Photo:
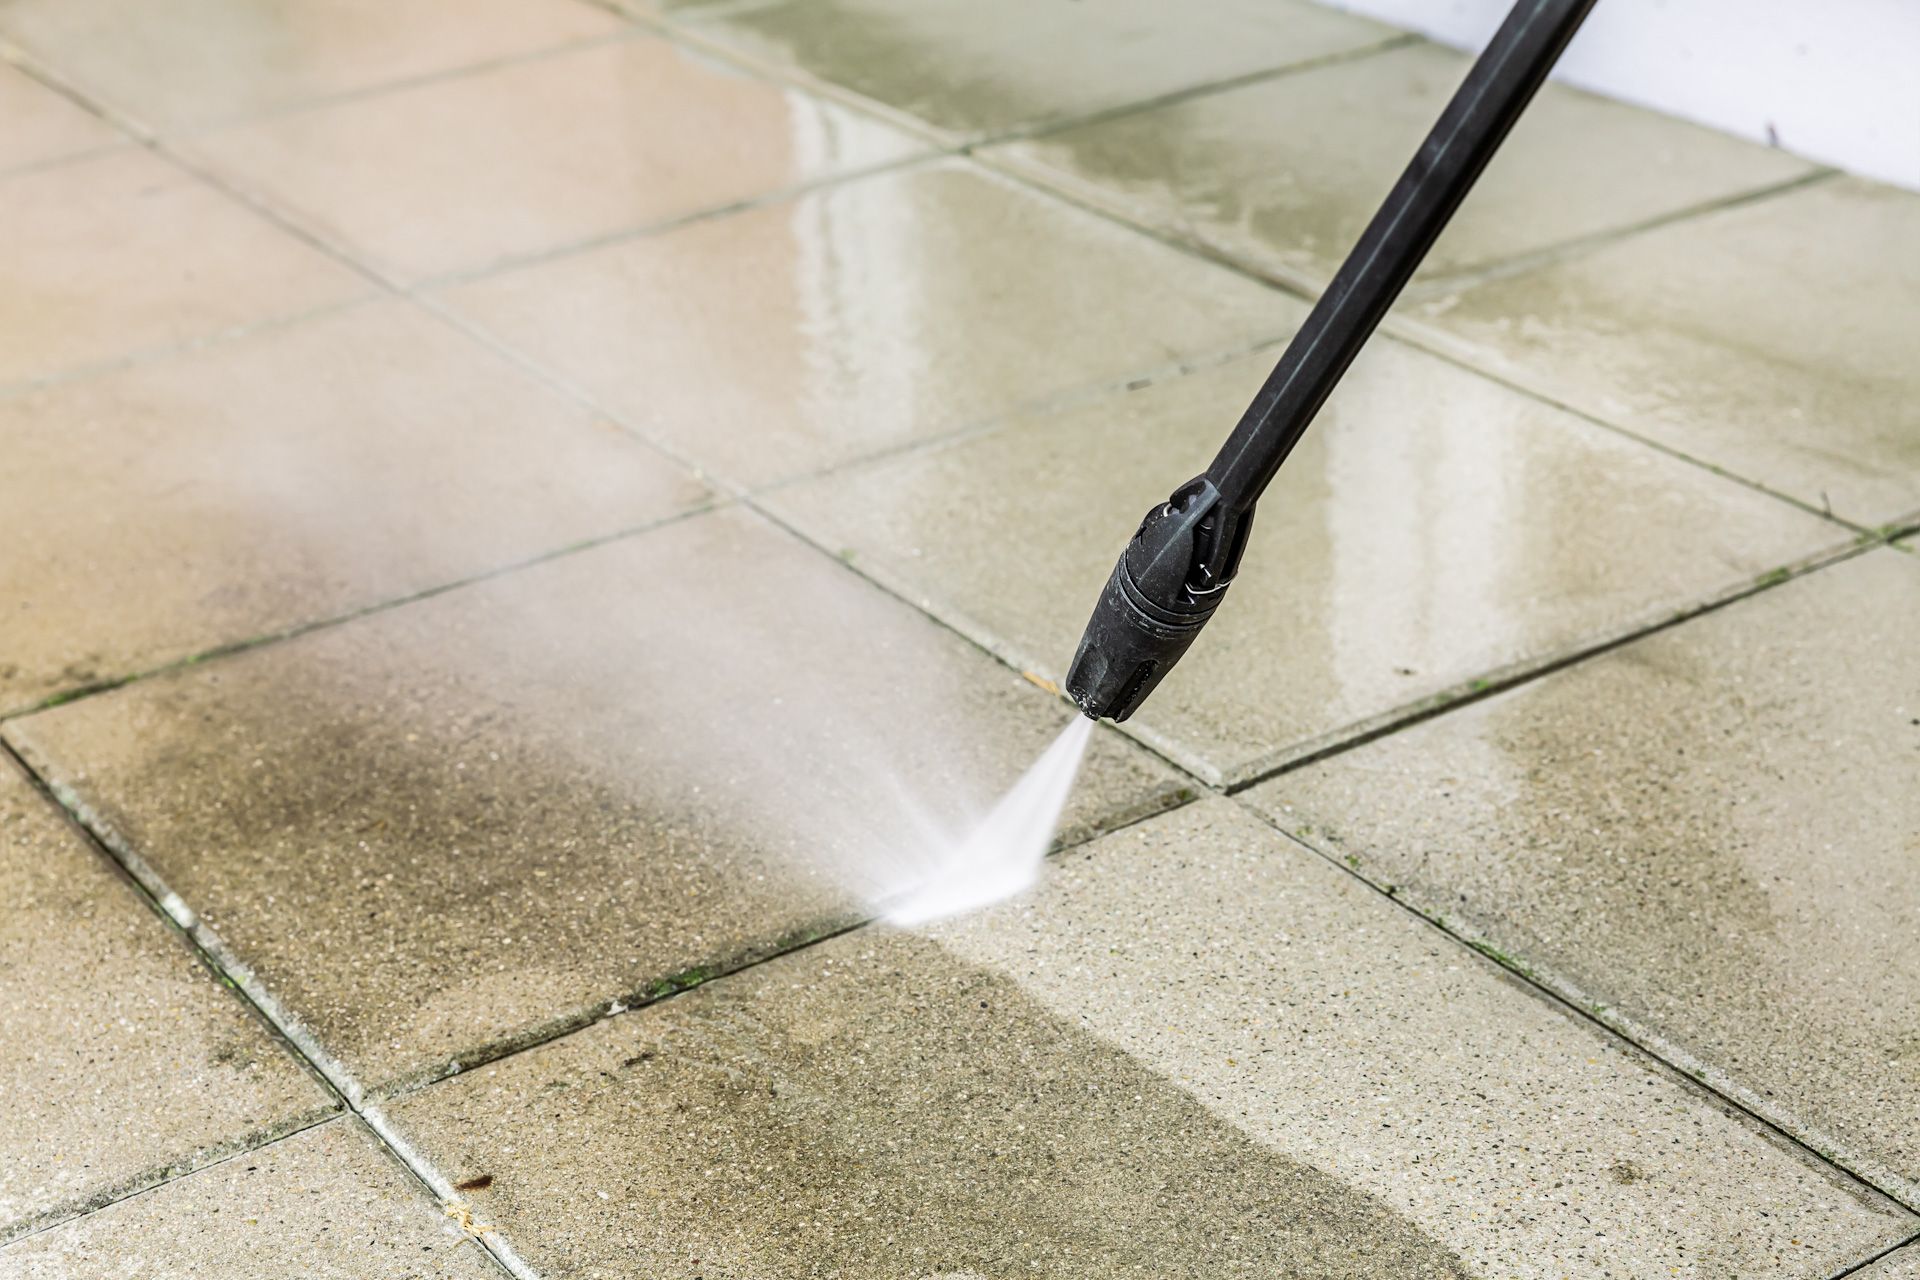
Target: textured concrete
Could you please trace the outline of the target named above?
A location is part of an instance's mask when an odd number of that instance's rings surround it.
[[[1251,797],[1283,824],[1427,912],[1438,913],[1612,1018],[1670,1047],[1810,1143],[1910,1196],[1920,1193],[1920,840],[1913,802],[1920,774],[1920,560],[1880,549],[1521,689],[1270,782]]]
[[[994,0],[779,0],[743,5],[717,0],[637,0],[637,7],[662,9],[686,30],[781,70],[839,87],[948,135],[973,137],[1136,102],[1167,93],[1371,46],[1397,34],[1382,25],[1295,0],[1184,0],[1176,9],[1156,0],[1105,0],[1097,4]]]
[[[53,161],[72,154],[109,147],[126,140],[114,128],[70,100],[8,64],[0,63],[0,119],[6,120],[6,130],[0,134],[0,171]]]
[[[8,908],[0,920],[0,1113],[0,1240],[31,1225],[197,1166],[231,1148],[307,1121],[332,1108],[330,1097],[194,957],[191,950],[31,784],[10,759],[0,758],[0,893]]]
[[[1849,542],[1846,531],[1384,339],[1360,360],[1262,502],[1239,579],[1204,636],[1130,724],[1205,777],[1230,780],[1331,733],[1523,660],[1540,658],[1735,585],[1817,548]],[[1060,679],[1115,557],[1143,514],[1183,478],[1200,472],[1265,375],[1268,353],[1205,371],[770,495],[771,506],[827,546],[851,550],[857,564],[1023,664]]]
[[[355,1121],[341,1119],[302,1133],[0,1250],[0,1274],[11,1280],[120,1280],[124,1277],[191,1276],[199,1280],[260,1280],[296,1276],[304,1280],[492,1280],[502,1274],[479,1247]]]
[[[878,1277],[958,1275],[1641,1276],[1827,1276],[1839,1263],[1904,1238],[1914,1218],[1788,1151],[1591,1026],[1569,1019],[1347,875],[1285,841],[1228,801],[1209,801],[1125,830],[1070,856],[1034,894],[925,939],[879,931],[835,940],[430,1088],[389,1108],[398,1130],[455,1177],[492,1179],[477,1208],[542,1273]]]
[[[0,182],[0,384],[52,374],[343,301],[371,291],[366,282],[181,169],[143,150],[125,150],[13,175]]]
[[[6,732],[196,913],[204,932],[364,1085],[417,1074],[646,993],[671,975],[711,969],[846,917],[865,895],[898,888],[933,842],[928,827],[955,830],[1006,788],[1065,722],[1067,710],[958,639],[765,522],[736,510],[712,514],[378,615],[8,722]],[[1070,833],[1158,806],[1182,786],[1173,774],[1116,735],[1101,733],[1067,817]]]
[[[1195,353],[1277,337],[1295,324],[1294,304],[1282,295],[978,170],[952,163],[866,179],[788,202],[489,279],[446,295],[452,306],[585,389],[647,435],[735,484],[759,485],[899,445],[1078,387],[1114,382]]]
[[[1567,262],[1420,302],[1407,313],[1446,346],[1479,366],[1746,478],[1871,526],[1920,509],[1920,361],[1915,361],[1912,318],[1920,308],[1920,199],[1853,178],[1836,180],[1652,231]]]
[[[48,695],[376,603],[669,515],[706,498],[705,490],[678,466],[522,373],[436,318],[382,302],[0,402],[0,538],[12,551],[0,561],[0,599],[7,601],[6,643],[0,646],[0,711],[18,709]]]
[[[1278,278],[1315,288],[1329,280],[1467,72],[1467,56],[1422,43],[1119,116],[986,152],[1126,216],[1193,239]],[[1811,171],[1808,162],[1662,116],[1552,85],[1536,98],[1427,259],[1424,277],[1454,273],[1635,224]]]
[[[1897,1251],[1856,1273],[1850,1273],[1852,1280],[1920,1280],[1920,1245],[1911,1245]]]
[[[189,142],[189,151],[304,225],[391,276],[410,278],[473,270],[725,207],[788,187],[900,158],[920,146],[906,135],[837,106],[695,59],[663,41],[642,36],[220,131]]]

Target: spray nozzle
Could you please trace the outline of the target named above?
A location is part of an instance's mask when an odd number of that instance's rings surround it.
[[[1088,623],[1067,676],[1066,691],[1087,717],[1126,720],[1175,664],[1216,609],[1235,572],[1250,528],[1251,511],[1230,511],[1212,482],[1203,477],[1189,482],[1148,513],[1117,562]]]

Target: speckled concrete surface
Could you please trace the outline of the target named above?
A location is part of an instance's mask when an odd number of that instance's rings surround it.
[[[728,509],[341,626],[7,722],[4,734],[175,893],[270,996],[364,1086],[409,1076],[646,992],[674,974],[724,965],[847,917],[863,895],[897,887],[928,824],[954,829],[987,806],[1043,748],[1070,713],[962,641],[759,518]],[[1103,731],[1067,819],[1079,831],[1167,803],[1186,785],[1139,749]]]
[[[735,485],[757,486],[902,445],[1074,389],[1118,381],[1199,354],[1282,337],[1298,322],[1291,299],[973,167],[950,162],[851,183],[820,193],[488,279],[444,295],[453,308],[586,390],[644,434]]]
[[[1817,549],[1850,543],[1851,533],[1383,338],[1367,350],[1263,500],[1239,579],[1203,638],[1130,724],[1209,781],[1241,778],[1348,726],[1427,698],[1504,666],[1569,650],[1614,628],[1735,586]],[[1271,353],[1255,356],[980,436],[770,494],[769,505],[825,546],[850,550],[856,564],[1022,664],[1061,679],[1104,578],[1138,518],[1182,479],[1199,472],[1264,378]],[[1020,530],[1017,561],[1002,556],[1010,528]]]
[[[1225,801],[1214,800],[1132,827],[1072,854],[1035,893],[924,940],[883,932],[838,939],[423,1091],[389,1108],[405,1137],[459,1178],[493,1177],[478,1205],[520,1254],[551,1275],[593,1275],[617,1264],[664,1276],[1150,1274],[1827,1276],[1839,1262],[1902,1239],[1914,1219],[1792,1154],[1592,1027],[1570,1020],[1474,955]]]
[[[1920,1280],[1920,1243],[1898,1250],[1860,1271],[1851,1274],[1852,1280]]]
[[[193,955],[191,949],[8,759],[0,757],[0,896],[8,906],[0,921],[0,1107],[0,1239],[217,1158],[225,1150],[286,1131],[332,1110],[331,1097]]]
[[[203,1280],[256,1280],[297,1276],[305,1280],[481,1280],[503,1274],[480,1248],[355,1120],[341,1118],[0,1249],[0,1274],[12,1280],[121,1280],[126,1277],[191,1276]]]
[[[393,599],[682,512],[710,496],[683,468],[520,371],[442,321],[394,303],[376,303],[0,402],[5,464],[0,471],[0,593],[10,612],[6,642],[0,646],[0,711],[19,710],[45,697]]]
[[[1060,131],[983,153],[1166,232],[1192,238],[1276,278],[1318,289],[1330,278],[1466,73],[1468,57],[1422,42]],[[1425,261],[1423,279],[1465,271],[1639,223],[1813,171],[1807,162],[1645,111],[1551,85],[1538,96]]]
[[[1250,795],[1280,822],[1427,912],[1439,914],[1643,1035],[1652,1034],[1818,1147],[1911,1196],[1920,1186],[1920,850],[1913,800],[1920,773],[1920,561],[1880,549],[1497,698],[1277,779]]]

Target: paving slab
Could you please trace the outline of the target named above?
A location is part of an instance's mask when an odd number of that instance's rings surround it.
[[[398,1100],[387,1114],[405,1138],[460,1179],[492,1178],[476,1208],[542,1275],[577,1276],[636,1266],[651,1275],[918,1277],[962,1275],[1632,1276],[1828,1275],[1837,1264],[1903,1239],[1914,1218],[1789,1149],[1591,1024],[1565,1015],[1449,939],[1222,799],[1129,827],[1067,856],[1030,896],[921,937],[872,929],[784,957]]]
[[[759,486],[905,444],[1084,387],[1108,384],[1212,350],[1240,349],[1292,329],[1297,311],[1285,296],[974,167],[954,161],[866,179],[782,203],[484,280],[443,295],[451,306],[579,387],[649,437],[735,485]]]
[[[1176,9],[1148,0],[1086,4],[998,0],[769,0],[745,4],[708,0],[644,0],[638,7],[661,10],[680,28],[784,71],[842,88],[954,138],[972,138],[1114,107],[1215,82],[1369,47],[1397,36],[1392,28],[1321,6],[1287,0],[1190,0]]]
[[[0,178],[0,384],[32,379],[338,303],[372,291],[367,282],[192,175],[145,150],[125,150]]]
[[[1848,1274],[1856,1280],[1920,1280],[1920,1245],[1911,1245],[1896,1251],[1858,1272]]]
[[[1407,318],[1445,349],[1521,385],[1852,521],[1874,526],[1920,508],[1920,365],[1912,357],[1912,317],[1920,306],[1920,196],[1847,177],[1659,228],[1551,266],[1425,299],[1406,308]]]
[[[171,131],[417,78],[618,31],[622,25],[613,15],[575,0],[412,0],[400,6],[381,0],[279,0],[268,6],[253,0],[177,0],[164,6],[125,6],[109,0],[10,0],[0,11],[0,35],[21,45],[92,94],[148,127]]]
[[[1545,679],[1275,780],[1249,793],[1250,800],[1316,846],[1505,954],[1587,1006],[1647,1037],[1806,1140],[1906,1198],[1920,1192],[1920,918],[1920,665],[1911,639],[1920,623],[1920,561],[1881,549],[1838,564]]]
[[[402,303],[382,301],[0,401],[0,540],[12,550],[0,563],[7,640],[0,648],[0,711],[18,710],[44,697],[389,600],[680,512],[708,498],[704,487],[659,453],[538,382],[443,321]]]
[[[983,153],[1118,213],[1210,247],[1273,277],[1316,291],[1329,280],[1467,72],[1468,57],[1422,42],[1055,132]],[[1812,172],[1808,162],[1673,119],[1556,85],[1543,88],[1424,263],[1421,278],[1454,274],[1612,231]]]
[[[6,723],[6,733],[165,891],[256,990],[362,1086],[416,1077],[539,1034],[837,924],[926,869],[936,837],[984,814],[1073,713],[944,629],[758,517],[734,507],[292,640],[179,671]],[[1182,778],[1115,734],[1098,734],[1066,826],[1072,835],[1164,806],[1185,790]]]
[[[409,280],[480,269],[742,203],[799,185],[896,160],[924,147],[908,135],[821,99],[699,59],[661,39],[638,36],[218,131],[181,144],[189,154],[391,277]]]
[[[1379,338],[1356,365],[1263,499],[1237,584],[1200,641],[1129,725],[1208,781],[1235,783],[1369,721],[1517,663],[1538,660],[1752,581],[1776,565],[1852,538],[1845,530],[1392,341]],[[768,506],[824,545],[847,550],[856,565],[1021,664],[1060,680],[1100,588],[1142,514],[1207,462],[1266,374],[1270,351],[962,440],[770,493]]]
[[[0,756],[0,892],[9,906],[0,923],[0,1089],[7,1123],[0,1127],[0,1239],[216,1158],[224,1151],[305,1124],[334,1107],[329,1094],[193,954],[191,949],[9,760]]]
[[[0,1249],[0,1274],[12,1280],[109,1280],[148,1275],[190,1275],[199,1280],[245,1280],[297,1276],[314,1280],[492,1280],[503,1274],[356,1120],[340,1118]]]
[[[105,121],[9,64],[0,63],[0,118],[7,121],[7,129],[0,137],[0,171],[54,161],[64,156],[111,147],[127,140]]]

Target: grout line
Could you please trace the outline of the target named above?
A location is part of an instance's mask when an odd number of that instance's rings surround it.
[[[1920,1232],[1894,1244],[1834,1274],[1828,1280],[1843,1280],[1847,1277],[1857,1275],[1867,1268],[1909,1246],[1920,1246]]]

